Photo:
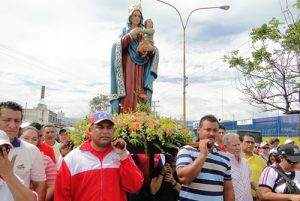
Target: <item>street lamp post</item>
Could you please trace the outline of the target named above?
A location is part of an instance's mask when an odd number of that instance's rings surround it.
[[[183,127],[186,127],[186,88],[187,84],[186,69],[186,59],[185,48],[186,32],[186,28],[191,14],[198,10],[210,9],[214,9],[216,8],[224,10],[227,10],[231,7],[227,5],[222,6],[208,7],[197,8],[191,11],[189,14],[184,24],[181,14],[176,7],[169,3],[160,0],[156,0],[158,1],[165,4],[170,6],[175,9],[175,10],[178,14],[180,18],[181,24],[183,31]]]

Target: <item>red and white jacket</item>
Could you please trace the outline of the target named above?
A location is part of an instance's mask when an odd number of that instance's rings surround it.
[[[142,186],[144,178],[142,173],[136,165],[130,155],[125,160],[121,161],[119,155],[110,147],[106,152],[102,153],[95,151],[90,144],[92,140],[88,140],[78,148],[69,153],[64,159],[58,173],[56,181],[54,199],[56,201],[127,201],[125,191],[132,193],[137,192]]]

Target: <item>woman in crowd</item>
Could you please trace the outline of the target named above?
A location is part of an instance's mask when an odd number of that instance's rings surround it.
[[[279,157],[277,152],[271,152],[269,155],[267,165],[270,166],[270,165],[275,166],[279,163],[280,163]]]
[[[57,173],[56,167],[54,163],[49,156],[45,155],[43,155],[44,166],[45,168],[47,189],[46,193],[46,197],[45,201],[49,201],[53,200],[54,190],[55,185],[55,181]],[[21,133],[20,138],[25,141],[34,145],[37,146],[37,145],[39,141],[39,133],[37,129],[31,126],[27,126],[29,127],[24,127],[21,131]]]
[[[152,195],[152,200],[155,201],[166,201],[164,200],[173,201],[177,201],[179,197],[179,193],[181,188],[181,185],[178,178],[177,179],[176,168],[176,159],[175,157],[170,155],[166,155],[166,160],[164,166],[155,168],[155,174],[151,181],[150,187]]]

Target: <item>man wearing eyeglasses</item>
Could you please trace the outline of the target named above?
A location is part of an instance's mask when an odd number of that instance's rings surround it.
[[[259,190],[260,198],[264,200],[270,200],[274,201],[279,200],[300,200],[300,195],[296,193],[291,191],[290,187],[288,187],[286,179],[282,176],[286,175],[299,190],[300,188],[300,184],[295,175],[295,170],[297,166],[300,162],[300,153],[298,149],[295,145],[290,144],[286,144],[279,147],[279,155],[280,163],[275,167],[270,166],[266,167],[260,177],[259,184]],[[278,173],[281,172],[281,174]]]
[[[259,178],[263,170],[266,166],[267,165],[263,158],[253,153],[254,146],[255,142],[255,140],[254,136],[250,134],[245,134],[241,139],[241,144],[242,150],[244,154],[244,157],[247,161],[250,168],[252,172],[252,179],[251,177],[252,182],[251,184],[253,200],[255,201],[259,200],[257,198],[256,191],[258,186]]]

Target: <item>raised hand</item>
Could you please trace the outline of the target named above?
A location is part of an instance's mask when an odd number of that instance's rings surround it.
[[[14,156],[13,157],[11,161],[9,161],[8,156],[8,154],[5,147],[3,146],[1,146],[2,150],[1,149],[2,153],[1,155],[0,153],[0,176],[4,178],[9,175],[12,174],[13,174],[13,169],[14,163],[16,159],[17,156],[16,155]]]
[[[118,139],[113,142],[112,143],[113,148],[115,152],[119,155],[121,160],[122,160],[126,159],[128,155],[126,147],[126,142],[122,139]]]

